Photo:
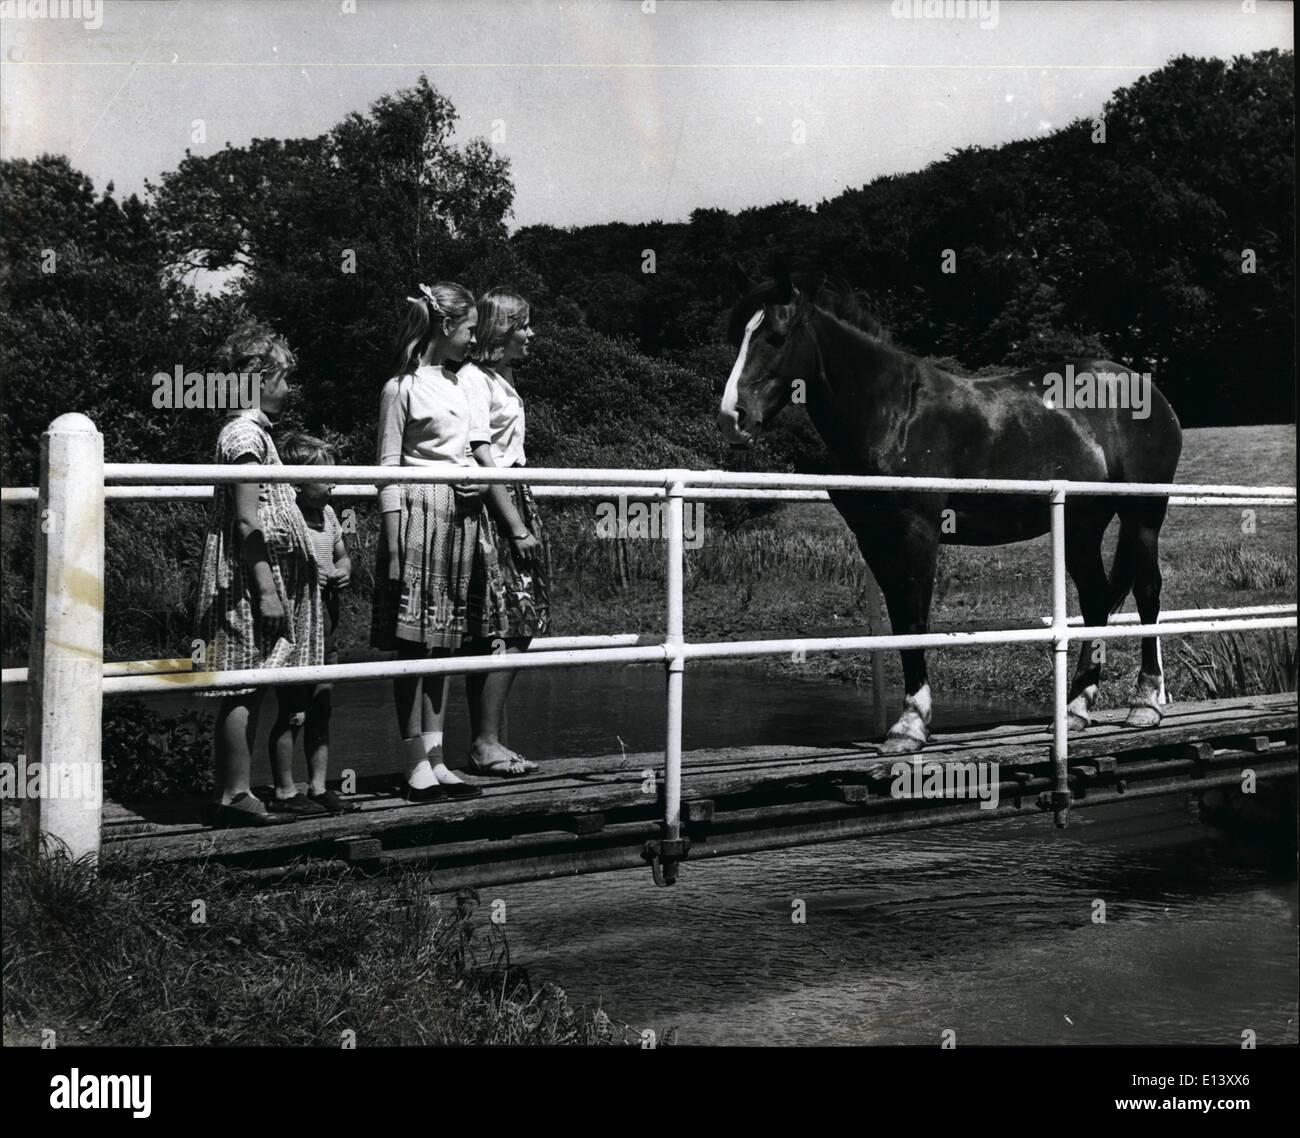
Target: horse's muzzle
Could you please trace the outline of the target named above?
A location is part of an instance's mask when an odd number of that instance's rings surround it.
[[[739,425],[739,417],[735,412],[721,411],[718,417],[718,427],[724,438],[732,447],[743,448],[751,447],[755,440],[753,435],[749,432],[741,429]]]

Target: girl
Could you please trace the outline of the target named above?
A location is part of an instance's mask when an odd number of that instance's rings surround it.
[[[307,797],[332,814],[359,812],[359,805],[345,800],[326,785],[329,756],[329,729],[332,710],[332,683],[319,683],[313,688],[285,689],[302,693],[297,713],[284,699],[268,740],[272,768],[277,786],[294,788],[293,757],[300,725],[304,728],[308,784]],[[340,592],[350,584],[351,561],[342,525],[328,499],[333,487],[325,482],[297,484],[296,501],[312,541],[322,597],[324,664],[338,664],[337,632],[340,616]],[[280,448],[287,465],[335,465],[336,457],[325,442],[303,432],[283,437]]]
[[[310,537],[296,505],[294,487],[286,483],[240,483],[217,487],[204,546],[197,609],[196,633],[203,641],[209,670],[320,665],[324,654],[321,598]],[[215,728],[216,799],[211,820],[216,826],[263,825],[291,821],[302,815],[324,813],[324,808],[297,793],[296,786],[279,787],[269,808],[250,793],[251,754],[263,690],[249,688],[209,693],[221,697]],[[221,348],[223,371],[260,373],[260,407],[234,413],[217,440],[217,463],[281,464],[270,434],[270,417],[279,413],[288,397],[287,378],[296,361],[285,343],[265,327],[249,323],[235,332]]]
[[[470,351],[474,362],[465,364],[457,374],[483,406],[477,417],[488,420],[490,439],[471,443],[475,460],[486,467],[524,467],[525,414],[513,381],[513,363],[527,359],[532,335],[528,302],[511,290],[499,288],[487,292],[478,302],[477,346]],[[532,637],[545,632],[549,624],[549,598],[542,524],[532,493],[525,484],[491,486],[488,495],[496,525],[496,546],[505,587],[507,618],[503,634],[507,652],[526,651]],[[507,698],[516,672],[495,672],[467,675],[466,684],[474,736],[469,757],[477,773],[514,777],[538,770],[538,766],[502,744],[499,734]]]
[[[377,563],[372,646],[396,649],[400,659],[423,659],[450,654],[467,636],[492,637],[505,625],[504,592],[481,487],[452,487],[446,484],[410,483],[380,487],[382,522]],[[472,296],[460,285],[446,281],[430,288],[422,284],[397,339],[394,375],[384,386],[380,403],[379,458],[380,465],[472,466],[469,444],[488,439],[486,424],[472,421],[472,409],[460,380],[443,362],[459,363],[473,343],[477,314]],[[481,788],[464,782],[443,763],[444,676],[396,677],[393,696],[406,762],[405,797],[413,803],[480,796]]]

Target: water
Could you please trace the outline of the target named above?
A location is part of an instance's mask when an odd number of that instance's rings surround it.
[[[647,869],[490,888],[482,901],[505,900],[512,963],[563,987],[573,1002],[602,1005],[615,1020],[695,1044],[937,1044],[947,1028],[961,1044],[1213,1043],[1240,1046],[1242,1029],[1252,1028],[1260,1043],[1297,1042],[1297,894],[1293,862],[1282,867],[1227,842],[1197,820],[1186,799],[1173,796],[1075,811],[1065,832],[1042,815],[685,864],[675,887],[656,889]],[[655,666],[543,670],[519,675],[511,702],[511,744],[537,759],[659,749],[663,731],[663,673]],[[686,674],[685,749],[760,743],[829,744],[872,734],[870,694],[846,684],[793,678],[728,665],[692,667]],[[337,687],[332,769],[376,773],[401,767],[388,680]],[[935,706],[938,725],[1012,719],[1035,709],[963,705],[945,697]],[[467,748],[463,686],[452,682],[447,751],[452,761]],[[148,700],[164,714],[209,703],[180,693]],[[1105,902],[1105,923],[1093,921],[1096,900]],[[795,901],[803,902],[805,922],[792,922]]]
[[[545,669],[518,674],[509,700],[507,741],[520,753],[541,760],[662,750],[665,725],[664,672],[659,665],[625,665]],[[762,744],[822,745],[869,737],[874,733],[871,694],[850,684],[798,677],[781,677],[757,668],[696,664],[685,675],[683,742],[684,750]],[[405,769],[392,701],[391,680],[336,684],[331,729],[331,776],[348,767],[363,775],[387,773]],[[987,704],[944,699],[935,705],[935,726],[1001,722],[1038,713],[1033,707],[990,708]],[[464,766],[470,743],[463,679],[450,680],[445,745],[449,766]],[[216,701],[182,693],[151,696],[144,702],[169,717],[188,707],[213,712]],[[269,697],[263,705],[254,769],[255,779],[262,763],[275,702]],[[901,692],[890,703],[895,714],[901,711]]]
[[[938,1045],[946,1028],[963,1044],[1098,1044],[1213,1043],[1240,1047],[1242,1029],[1253,1028],[1260,1043],[1297,1042],[1297,893],[1293,875],[1276,876],[1255,855],[1229,846],[1196,820],[1184,799],[1170,797],[1073,812],[1070,829],[1056,831],[1047,815],[685,864],[676,886],[656,889],[647,869],[489,889],[482,900],[504,899],[512,960],[537,980],[555,981],[577,1002],[602,1005],[614,1020],[661,1034],[672,1027],[683,1044]],[[1105,924],[1093,923],[1094,901],[1105,901]],[[792,922],[796,900],[805,905],[805,924]]]

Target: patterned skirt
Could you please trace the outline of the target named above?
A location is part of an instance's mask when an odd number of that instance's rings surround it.
[[[504,635],[506,639],[527,638],[546,634],[550,626],[549,586],[547,569],[549,557],[544,528],[535,500],[528,485],[516,483],[507,487],[515,508],[527,529],[541,543],[531,562],[516,562],[507,534],[498,520],[496,524],[496,543],[500,569],[505,589],[506,621]]]
[[[459,648],[464,638],[501,636],[506,624],[505,593],[485,501],[482,497],[465,502],[446,484],[405,484],[399,522],[400,579],[394,583],[388,579],[388,552],[382,528],[377,550],[370,645],[384,650],[396,649],[398,640],[422,644],[427,648]]]
[[[318,581],[318,570],[310,551],[288,537],[271,532],[266,535],[272,577],[286,616],[286,633],[276,638],[269,637],[252,598],[252,585],[242,558],[231,552],[239,547],[234,533],[210,532],[205,542],[194,634],[203,641],[207,670],[222,671],[267,667],[309,666],[322,664],[325,616]],[[214,698],[251,693],[255,687],[200,692],[195,694]]]

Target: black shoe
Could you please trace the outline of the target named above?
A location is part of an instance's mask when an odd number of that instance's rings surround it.
[[[427,803],[441,801],[447,797],[444,792],[444,788],[438,782],[424,788],[415,788],[403,780],[398,794],[409,803]]]
[[[468,799],[477,798],[483,796],[483,790],[480,786],[463,782],[440,784],[441,788],[448,799]]]
[[[319,795],[308,793],[308,799],[320,805],[330,814],[339,814],[360,812],[361,808],[359,804],[344,800],[333,790],[328,789]]]
[[[266,805],[269,812],[275,814],[289,814],[301,817],[324,815],[328,812],[324,806],[311,800],[305,794],[299,793],[289,799],[273,798]]]

